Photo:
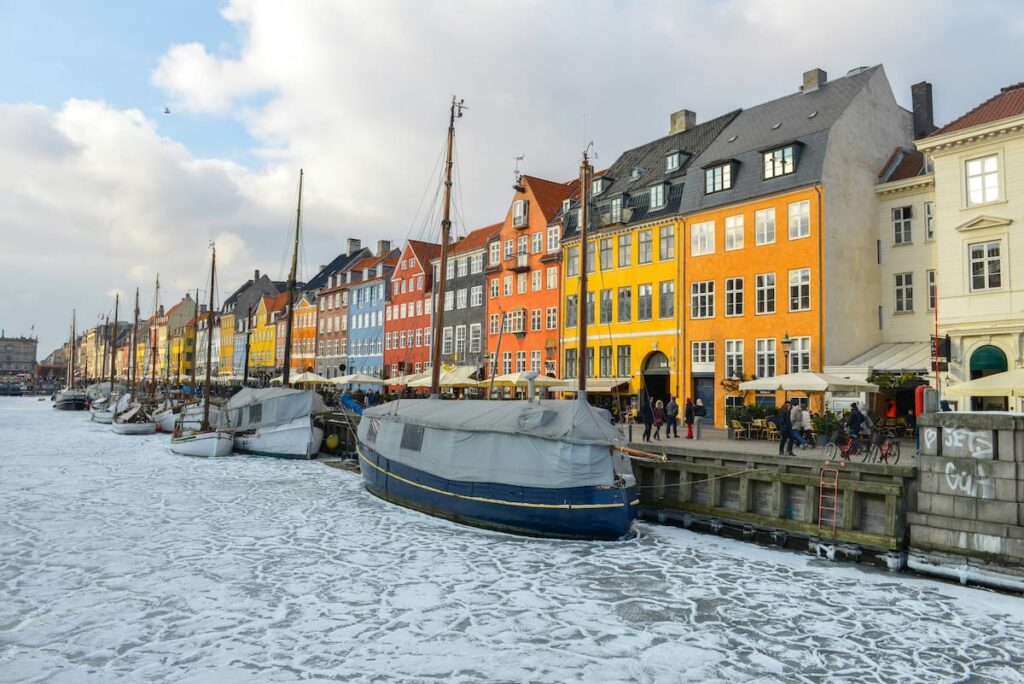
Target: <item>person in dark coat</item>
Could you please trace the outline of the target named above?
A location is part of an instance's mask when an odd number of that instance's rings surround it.
[[[687,398],[684,410],[684,417],[687,427],[686,439],[693,439],[693,424],[695,416],[694,408],[695,408],[691,398]]]
[[[651,433],[653,422],[653,412],[649,401],[641,401],[639,409],[639,417],[644,426],[643,439],[644,442],[651,442]]]
[[[661,441],[660,440],[660,431],[661,427],[666,421],[667,417],[663,402],[658,399],[653,410],[654,428],[654,439]]]
[[[679,407],[677,402],[675,396],[670,396],[670,402],[665,406],[667,419],[666,432],[666,437],[679,437],[678,432],[678,425]]]
[[[785,455],[794,456],[793,449],[793,438],[791,418],[791,408],[788,404],[784,404],[779,410],[776,416],[775,420],[780,436],[780,440],[779,455]]]
[[[858,439],[860,433],[863,428],[866,418],[864,414],[859,409],[857,403],[851,404],[850,412],[845,421],[847,431],[851,438]]]

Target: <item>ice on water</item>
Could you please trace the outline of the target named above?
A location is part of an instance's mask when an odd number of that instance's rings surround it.
[[[390,506],[365,493],[356,476],[315,463],[239,457],[217,461],[170,455],[166,436],[119,437],[79,413],[53,411],[48,401],[0,398],[0,681],[57,682],[164,681],[549,681],[553,682],[800,681],[1024,681],[1024,598],[828,562],[669,528],[641,524],[638,538],[612,544],[531,540],[468,529]]]

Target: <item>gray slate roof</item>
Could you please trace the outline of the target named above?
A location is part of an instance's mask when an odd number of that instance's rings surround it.
[[[599,215],[607,212],[611,200],[624,194],[629,196],[623,207],[633,210],[626,226],[678,215],[683,194],[684,180],[693,162],[716,138],[741,111],[736,110],[697,125],[690,129],[655,140],[624,152],[604,174],[603,178],[611,180],[600,194],[591,197],[591,229],[601,229]],[[665,206],[650,210],[650,187],[660,183],[668,183]],[[575,201],[566,219],[562,239],[577,237],[576,210],[579,201]],[[675,151],[682,152],[680,167],[672,172],[666,171],[666,157]],[[640,170],[639,176],[634,178],[634,169]]]
[[[325,286],[330,276],[339,271],[343,271],[351,266],[361,259],[369,255],[369,250],[366,248],[362,248],[351,254],[344,253],[339,255],[323,268],[302,287],[297,287],[297,291],[311,292],[315,292]]]
[[[821,180],[824,159],[831,128],[880,67],[875,66],[858,73],[836,79],[813,91],[795,93],[742,111],[700,155],[693,163],[694,171],[683,195],[683,213],[690,213],[809,185]],[[796,172],[764,181],[762,152],[793,141],[799,142]],[[706,195],[702,167],[731,159],[739,163],[734,172],[731,189]]]

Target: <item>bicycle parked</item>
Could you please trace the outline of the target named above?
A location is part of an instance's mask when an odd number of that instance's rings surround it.
[[[840,433],[823,448],[823,455],[826,460],[832,461],[841,458],[848,462],[854,456],[868,452],[858,439],[844,433]]]
[[[890,430],[884,435],[883,439],[872,444],[870,448],[863,455],[862,462],[881,463],[892,465],[898,464],[900,453],[900,445],[894,432]]]

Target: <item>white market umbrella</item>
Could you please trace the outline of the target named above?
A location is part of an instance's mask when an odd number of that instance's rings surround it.
[[[493,382],[495,386],[517,386],[528,387],[529,381],[526,376],[526,372],[515,372],[494,377]],[[563,379],[550,377],[543,375],[537,375],[534,379],[534,383],[535,387],[549,387],[561,385],[565,385],[567,381]],[[491,380],[487,380],[483,383],[490,384]]]
[[[415,381],[425,378],[429,379],[429,373],[424,373],[416,373],[393,377],[386,380],[385,384],[393,386],[406,386]]]
[[[354,374],[341,376],[329,379],[330,383],[339,385],[354,384],[383,384],[387,381],[377,377],[358,373]]]
[[[302,383],[317,384],[321,384],[330,382],[327,378],[312,372],[304,372],[290,378],[290,384],[294,385]]]
[[[470,376],[476,372],[477,368],[469,366],[457,366],[453,368],[446,370],[442,368],[440,375],[439,385],[445,387],[475,387],[480,386],[478,382]],[[429,373],[425,373],[425,377],[421,379],[413,381],[408,384],[409,387],[431,387],[431,378]]]
[[[1006,397],[1024,397],[1024,368],[1017,368],[946,387],[943,392],[944,395],[951,396]]]
[[[879,392],[878,386],[872,383],[816,372],[807,371],[780,375],[743,382],[739,384],[739,391],[785,391],[808,392]]]

